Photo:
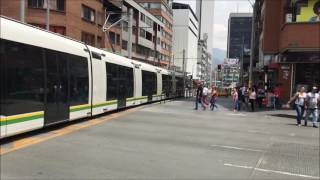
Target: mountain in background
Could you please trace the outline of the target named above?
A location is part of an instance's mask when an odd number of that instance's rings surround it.
[[[221,64],[223,63],[225,58],[226,58],[226,50],[221,49],[217,48],[213,48],[212,52],[213,54],[213,64]]]

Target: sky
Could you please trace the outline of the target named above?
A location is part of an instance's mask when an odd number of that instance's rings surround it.
[[[248,12],[252,13],[252,8],[248,0],[206,0],[209,1],[215,1],[215,8],[213,12],[214,17],[213,30],[214,34],[213,43],[213,48],[217,48],[225,50],[227,49],[227,42],[228,26],[228,22],[229,14],[233,12]],[[196,0],[174,0],[174,2],[186,3],[190,5],[195,12],[196,6]],[[254,2],[254,0],[249,1]]]

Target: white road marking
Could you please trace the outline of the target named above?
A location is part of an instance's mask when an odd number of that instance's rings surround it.
[[[295,133],[291,133],[288,135],[292,136],[295,136]]]
[[[230,113],[226,115],[235,116],[248,116],[246,114],[240,113]]]
[[[253,133],[262,134],[269,134],[271,133],[263,130],[248,130],[249,133]]]
[[[209,145],[212,147],[218,147],[228,149],[240,150],[245,151],[261,152],[265,152],[263,150],[255,149],[244,148],[238,147],[229,146],[215,145]]]
[[[233,167],[241,168],[246,169],[252,169],[257,171],[268,172],[279,174],[287,175],[292,176],[307,178],[314,179],[320,179],[320,177],[318,176],[313,176],[301,174],[292,173],[283,171],[269,170],[268,169],[256,168],[249,166],[234,165],[234,164],[225,163],[224,165],[226,166]]]

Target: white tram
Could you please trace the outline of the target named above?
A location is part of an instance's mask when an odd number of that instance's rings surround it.
[[[60,123],[97,115],[122,108],[158,101],[183,95],[183,83],[182,78],[167,70],[110,53],[87,45],[81,42],[22,23],[5,17],[0,16],[0,128],[0,138],[6,137]]]

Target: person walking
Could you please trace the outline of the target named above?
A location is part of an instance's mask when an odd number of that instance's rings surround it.
[[[207,98],[208,100],[208,93],[209,91],[207,87],[205,86],[204,86],[202,94],[202,104],[203,110],[206,110],[208,103]]]
[[[198,83],[198,87],[196,93],[195,109],[196,110],[198,110],[198,103],[202,103],[202,94],[203,90],[202,83]]]
[[[320,96],[318,92],[317,94],[317,87],[313,87],[311,92],[310,92],[307,94],[306,103],[307,110],[305,118],[305,124],[303,125],[307,126],[307,122],[308,120],[310,115],[312,114],[312,118],[313,126],[314,128],[318,128],[317,124],[318,116],[318,108],[320,100]]]
[[[259,86],[258,90],[257,91],[257,99],[258,105],[260,109],[262,108],[263,98],[265,98],[265,90],[261,87],[263,86]]]
[[[249,92],[249,101],[251,105],[251,111],[254,112],[255,111],[254,106],[255,106],[256,96],[257,96],[254,88],[251,89],[250,87]]]
[[[210,104],[210,108],[213,112],[214,108],[218,108],[216,104],[216,100],[218,95],[217,90],[217,88],[213,86],[212,85],[211,96]]]
[[[297,126],[301,126],[301,121],[303,118],[303,117],[305,110],[305,102],[307,95],[305,92],[305,88],[302,86],[299,90],[288,102],[289,105],[292,101],[295,101],[294,104],[295,109],[297,113]]]
[[[280,98],[281,92],[281,88],[280,90],[279,84],[276,84],[276,85],[273,91],[274,91],[275,101],[275,108],[278,109],[281,107]]]
[[[232,111],[237,112],[235,111],[239,110],[239,100],[237,88],[233,88],[231,95],[232,95],[233,101],[233,106],[234,110]]]

